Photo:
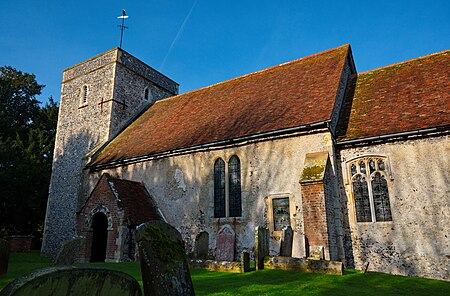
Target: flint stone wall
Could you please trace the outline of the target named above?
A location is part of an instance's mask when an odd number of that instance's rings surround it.
[[[321,151],[331,151],[331,135],[327,132],[317,132],[300,136],[281,138],[275,140],[257,141],[233,146],[159,158],[95,172],[90,175],[89,186],[94,186],[104,172],[120,178],[144,183],[148,192],[153,198],[169,224],[173,225],[181,234],[185,242],[188,253],[193,252],[195,239],[198,233],[206,230],[209,234],[209,254],[213,255],[216,247],[218,230],[225,224],[231,225],[236,234],[235,256],[234,261],[240,261],[240,255],[244,250],[253,253],[255,245],[255,229],[257,225],[268,226],[267,209],[265,203],[265,197],[275,194],[286,194],[292,197],[294,211],[290,213],[293,232],[293,245],[292,256],[301,257],[305,256],[302,214],[301,191],[299,180],[303,167],[306,153]],[[214,163],[219,156],[227,163],[232,155],[238,155],[241,164],[242,204],[242,217],[214,218]]]
[[[42,255],[54,257],[64,241],[76,235],[76,213],[87,198],[94,186],[86,183],[89,173],[84,168],[88,160],[89,154],[113,137],[137,114],[156,100],[168,97],[177,93],[179,85],[131,56],[120,49],[116,48],[65,70],[63,76],[59,113],[56,137],[54,155],[42,249]],[[149,100],[144,100],[144,91],[147,86],[149,90]],[[86,103],[83,102],[83,87],[87,86]]]
[[[346,253],[354,256],[346,259],[349,265],[353,264],[358,269],[363,269],[364,262],[369,262],[369,271],[373,271],[446,280],[450,280],[450,241],[448,237],[450,230],[450,204],[449,200],[450,192],[450,158],[448,157],[450,149],[450,135],[438,137],[433,137],[354,148],[343,148],[340,152],[342,163],[341,180],[344,193],[343,215],[349,217],[346,221]],[[346,168],[346,163],[358,157],[363,157],[370,155],[387,156],[390,173],[388,180],[389,196],[392,215],[392,221],[386,222],[371,222],[357,223],[349,174]]]

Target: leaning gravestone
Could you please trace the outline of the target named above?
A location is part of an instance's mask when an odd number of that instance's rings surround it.
[[[201,232],[196,236],[194,252],[194,255],[196,259],[207,259],[209,247],[209,236],[208,232],[204,231],[202,232]]]
[[[138,227],[136,235],[139,251],[140,263],[142,275],[144,291],[144,295],[194,295],[194,290],[188,266],[184,243],[179,232],[173,227],[163,221],[157,220],[152,220]]]
[[[59,252],[55,260],[53,265],[57,266],[64,265],[71,265],[75,263],[79,256],[79,253],[82,247],[84,246],[85,242],[85,238],[81,237],[77,237],[77,238],[72,239],[65,242],[64,243]]]
[[[0,276],[7,273],[9,258],[9,242],[5,240],[1,239],[0,240]]]
[[[280,256],[289,257],[293,256],[292,255],[293,234],[293,231],[291,227],[292,226],[288,226],[284,228],[283,227],[282,234],[280,252]]]
[[[226,224],[226,225],[222,226],[218,233],[216,246],[216,250],[215,261],[234,261],[235,241],[235,233],[231,226]]]
[[[86,267],[60,266],[46,268],[35,271],[18,278],[9,284],[0,292],[0,296],[39,296],[43,295],[64,296],[78,296],[85,295],[108,296],[122,296],[120,295],[138,296],[142,295],[139,283],[131,276],[123,272],[97,267]]]
[[[255,230],[255,255],[256,267],[259,271],[259,269],[264,269],[264,257],[269,255],[269,231],[268,229],[261,226],[257,226]]]

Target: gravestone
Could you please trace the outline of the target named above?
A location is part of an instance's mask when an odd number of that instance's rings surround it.
[[[185,246],[180,233],[172,226],[160,220],[153,220],[139,226],[136,233],[136,238],[139,250],[140,263],[142,275],[144,291],[144,295],[194,295],[194,290],[189,270],[187,259],[185,252]]]
[[[196,259],[207,259],[208,255],[209,247],[209,236],[208,232],[204,231],[199,233],[196,237],[195,242],[194,255]]]
[[[234,261],[235,243],[235,233],[231,226],[226,224],[226,225],[222,226],[218,233],[216,247],[215,261]]]
[[[0,240],[0,276],[7,273],[8,266],[9,260],[9,242],[5,240],[1,239]]]
[[[256,267],[259,271],[259,269],[264,269],[264,257],[269,255],[269,229],[265,228],[261,226],[257,226],[255,230],[255,255]]]
[[[81,249],[85,244],[86,239],[82,237],[78,237],[64,242],[55,260],[53,265],[57,266],[66,265],[70,265],[74,264],[79,257],[79,254]]]
[[[249,272],[250,270],[250,254],[247,252],[243,252],[241,256],[241,272]]]
[[[309,249],[309,255],[308,259],[317,260],[324,260],[324,247],[322,246],[310,246]]]
[[[280,250],[280,256],[289,257],[293,256],[292,255],[293,234],[293,231],[291,227],[292,226],[288,226],[284,228],[283,227],[282,234]]]
[[[29,296],[56,295],[70,296],[87,295],[117,296],[121,295],[138,296],[142,295],[139,283],[131,276],[125,273],[115,270],[97,267],[87,267],[59,266],[57,267],[51,267],[37,270],[16,279],[5,287],[0,293],[1,296],[20,296],[25,295]]]

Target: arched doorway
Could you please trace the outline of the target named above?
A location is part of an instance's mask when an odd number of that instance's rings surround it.
[[[92,239],[91,255],[90,262],[104,262],[106,257],[107,239],[107,233],[108,223],[106,215],[104,213],[98,212],[93,216],[92,221],[93,234]]]

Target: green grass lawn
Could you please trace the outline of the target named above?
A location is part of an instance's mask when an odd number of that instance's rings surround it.
[[[321,295],[424,295],[428,296],[437,295],[450,295],[450,282],[425,279],[414,277],[407,277],[371,272],[365,274],[352,270],[346,270],[345,275],[341,276],[269,270],[258,271],[242,274],[218,272],[212,272],[201,270],[191,270],[196,295]],[[50,260],[39,257],[39,253],[34,253],[11,254],[8,273],[0,278],[0,290],[15,278],[32,270],[48,266],[51,264]],[[139,262],[129,263],[103,263],[89,264],[120,270],[134,276],[142,286]]]

